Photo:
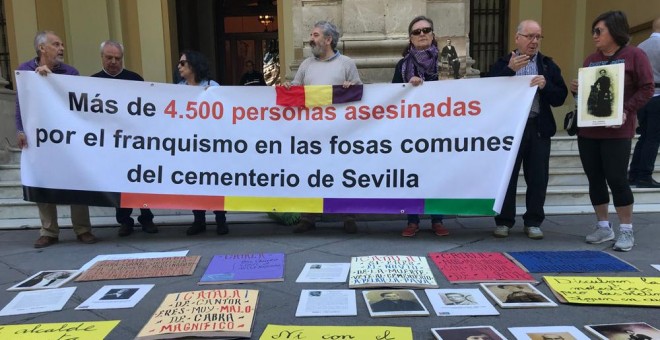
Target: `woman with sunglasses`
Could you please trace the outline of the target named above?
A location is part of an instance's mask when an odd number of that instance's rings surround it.
[[[181,53],[180,59],[177,66],[178,74],[181,80],[177,83],[180,85],[205,86],[203,87],[214,86],[219,86],[218,83],[210,78],[210,70],[209,63],[205,56],[199,52],[188,50]],[[186,231],[186,235],[196,235],[206,230],[206,210],[193,210],[194,220],[191,226]],[[228,233],[228,227],[226,223],[226,212],[219,210],[214,211],[217,228],[216,230],[218,235],[223,235]]]
[[[425,81],[435,81],[439,80],[438,60],[439,52],[433,31],[433,21],[425,16],[416,16],[410,23],[408,28],[409,36],[409,43],[402,53],[403,58],[397,63],[392,83],[409,83],[413,86],[417,86],[421,84]],[[408,214],[408,223],[402,232],[403,237],[413,237],[419,230],[420,217],[416,214]],[[432,231],[439,236],[447,236],[449,233],[442,223],[443,215],[431,215]]]
[[[624,63],[625,69],[623,95],[624,99],[623,110],[623,124],[619,126],[591,127],[581,127],[578,132],[578,146],[583,168],[588,179],[590,199],[595,211],[597,222],[593,232],[586,236],[586,243],[597,244],[613,240],[615,235],[609,222],[608,211],[609,198],[608,185],[612,193],[613,203],[620,222],[619,235],[613,247],[616,251],[630,251],[634,245],[632,219],[634,198],[627,177],[627,171],[631,149],[631,140],[635,133],[636,113],[651,97],[654,91],[654,83],[651,65],[645,53],[636,47],[627,45],[630,40],[629,27],[625,14],[620,11],[609,11],[598,16],[592,23],[592,37],[597,51],[586,57],[583,67],[597,67],[609,64]],[[574,79],[571,83],[571,90],[575,95],[578,91],[578,81]]]

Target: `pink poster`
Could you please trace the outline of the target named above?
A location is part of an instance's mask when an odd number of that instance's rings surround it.
[[[536,282],[536,280],[527,272],[515,264],[501,253],[491,252],[468,252],[464,253],[428,253],[431,259],[445,276],[450,283],[491,282]]]

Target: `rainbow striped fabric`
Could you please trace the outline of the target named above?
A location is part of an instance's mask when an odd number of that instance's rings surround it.
[[[342,85],[310,85],[306,86],[291,86],[288,90],[283,86],[276,86],[276,104],[280,106],[291,106],[298,107],[302,106],[309,107],[328,106],[326,105],[345,103],[362,100],[363,91],[363,85],[352,85],[345,89]]]

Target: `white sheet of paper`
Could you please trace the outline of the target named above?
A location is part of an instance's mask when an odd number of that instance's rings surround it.
[[[182,250],[184,251],[160,252],[131,253],[121,254],[106,254],[98,255],[88,262],[81,267],[80,270],[84,271],[88,269],[96,263],[100,261],[107,260],[113,260],[136,259],[154,258],[175,257],[186,256],[190,250]]]
[[[425,289],[425,292],[435,311],[437,316],[457,316],[480,315],[498,315],[500,314],[495,307],[491,304],[483,293],[478,289]]]
[[[336,282],[346,282],[350,268],[350,263],[306,263],[306,264],[295,282],[300,283],[323,282],[329,283]]]
[[[531,337],[535,335],[540,338],[543,334],[555,334],[564,338],[565,339],[572,337],[576,340],[589,340],[591,339],[574,326],[539,326],[537,327],[509,327],[508,329],[514,336],[517,340],[528,340],[533,338]]]
[[[655,268],[656,270],[660,271],[660,264],[652,264],[651,266]]]
[[[110,285],[104,286],[77,307],[74,309],[78,310],[99,309],[110,309],[133,308],[154,286],[154,284],[145,284],[143,285]]]
[[[76,287],[68,287],[66,288],[60,288],[44,290],[40,290],[21,292],[0,311],[0,316],[18,315],[54,311],[60,311],[76,290]]]
[[[356,295],[355,290],[302,290],[295,316],[297,317],[314,316],[357,316],[356,301]]]

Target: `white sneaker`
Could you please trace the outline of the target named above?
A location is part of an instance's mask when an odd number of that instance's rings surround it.
[[[509,230],[510,228],[506,226],[497,226],[495,230],[493,231],[493,235],[498,238],[504,238],[509,236]]]
[[[612,240],[616,237],[611,227],[602,227],[596,226],[593,232],[586,236],[586,242],[593,244],[599,244],[608,241]]]
[[[629,251],[633,248],[634,244],[634,238],[633,231],[631,230],[627,230],[625,231],[620,231],[620,234],[615,243],[613,247],[614,250],[619,251]]]
[[[524,227],[524,231],[529,238],[531,239],[538,240],[543,239],[544,236],[542,231],[540,227],[537,227],[533,226],[531,227]]]

